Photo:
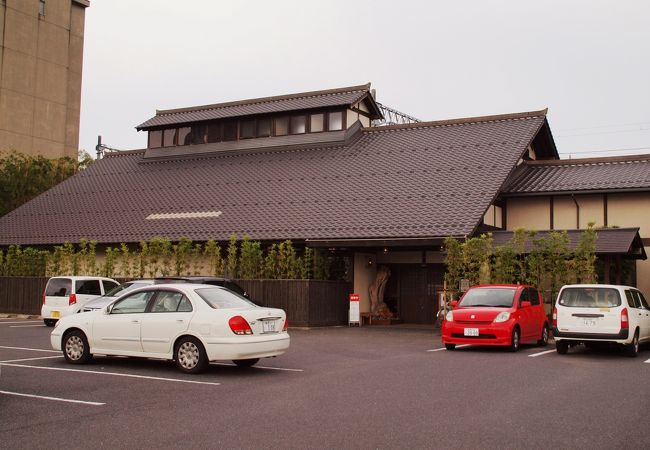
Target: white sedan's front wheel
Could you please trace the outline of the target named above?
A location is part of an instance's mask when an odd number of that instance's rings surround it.
[[[92,357],[87,339],[84,333],[79,330],[72,330],[64,335],[63,342],[63,350],[64,356],[67,362],[75,364],[83,364],[88,362]]]
[[[178,368],[182,371],[188,373],[198,373],[204,370],[208,363],[206,354],[202,344],[195,337],[183,337],[177,342],[175,349],[175,361]]]

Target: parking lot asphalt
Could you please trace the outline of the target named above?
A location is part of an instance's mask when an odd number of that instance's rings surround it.
[[[290,330],[292,341],[289,351],[280,357],[262,360],[254,368],[240,368],[225,364],[211,364],[207,373],[192,376],[179,372],[171,362],[133,358],[95,357],[91,364],[80,366],[67,364],[60,353],[50,350],[48,329],[39,320],[0,318],[0,448],[104,447],[109,448],[348,448],[371,449],[408,448],[627,448],[647,448],[650,437],[648,418],[650,411],[650,348],[643,348],[638,358],[627,358],[615,349],[589,350],[580,347],[561,357],[551,347],[524,346],[518,354],[488,347],[463,347],[453,351],[443,350],[438,334],[431,330],[378,327]]]

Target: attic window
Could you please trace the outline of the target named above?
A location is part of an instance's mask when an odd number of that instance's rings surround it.
[[[196,212],[165,213],[150,214],[150,215],[146,217],[146,220],[153,220],[176,219],[182,219],[205,218],[219,217],[223,213],[220,211],[198,211]]]
[[[328,131],[342,130],[343,128],[343,117],[342,112],[330,112],[328,115]]]
[[[298,116],[292,116],[291,119],[291,131],[290,129],[291,134],[302,134],[306,133],[306,118],[303,114]]]

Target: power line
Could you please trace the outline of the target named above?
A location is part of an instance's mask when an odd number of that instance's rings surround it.
[[[604,131],[598,132],[588,133],[566,134],[558,133],[557,137],[566,137],[587,136],[596,135],[611,134],[624,133],[637,132],[650,131],[650,127],[646,128],[643,128],[627,130]]]
[[[628,126],[639,126],[650,125],[650,122],[638,122],[636,123],[629,123],[613,125],[603,125],[587,127],[567,128],[558,130],[559,133],[567,131],[572,131],[587,130],[607,128],[621,127]]]

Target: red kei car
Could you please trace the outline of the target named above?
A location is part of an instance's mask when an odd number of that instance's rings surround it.
[[[459,344],[508,346],[511,351],[518,351],[521,342],[535,343],[544,347],[548,342],[549,328],[542,297],[535,287],[524,285],[479,285],[471,288],[457,301],[451,302],[452,310],[448,312],[442,326],[442,340],[447,350],[452,350]]]

